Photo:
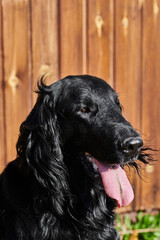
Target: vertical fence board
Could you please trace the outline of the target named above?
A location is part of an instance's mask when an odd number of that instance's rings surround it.
[[[82,74],[82,42],[82,0],[78,0],[73,2],[73,0],[61,0],[60,3],[60,19],[59,19],[61,24],[60,29],[60,73],[61,77],[63,77],[69,74]]]
[[[116,34],[115,49],[116,53],[115,66],[115,73],[116,77],[115,82],[116,90],[119,94],[120,101],[124,109],[123,113],[127,119],[136,129],[140,130],[140,117],[141,101],[140,97],[141,65],[141,10],[139,7],[139,0],[132,1],[128,0],[120,0],[116,2],[116,17],[115,15],[116,21],[115,28]],[[134,189],[135,194],[135,198],[132,205],[128,206],[125,210],[131,210],[131,208],[138,207],[139,203],[139,180],[134,170],[130,172],[128,172],[130,176],[130,181]]]
[[[5,165],[5,151],[4,134],[5,134],[4,131],[5,131],[4,126],[4,103],[3,86],[3,70],[2,63],[3,59],[2,58],[3,54],[2,43],[2,34],[1,36],[2,30],[2,24],[1,7],[1,0],[0,3],[0,36],[1,34],[0,43],[0,172],[2,171]]]
[[[160,35],[160,0],[155,0],[151,1],[149,0],[145,0],[144,4],[143,15],[143,86],[142,125],[142,130],[145,134],[146,141],[146,145],[150,145],[159,149],[160,147],[160,41],[159,43]],[[143,209],[147,208],[160,207],[160,165],[158,162],[154,162],[155,167],[151,166],[150,167],[146,166],[145,171],[146,178],[146,183],[142,181],[141,192],[141,208]],[[156,160],[160,158],[160,154],[156,156]]]
[[[17,141],[19,125],[23,121],[27,114],[30,106],[30,81],[28,71],[29,73],[29,52],[28,19],[28,1],[2,0],[3,12],[3,32],[4,54],[4,64],[5,86],[5,96],[6,130],[6,138],[7,160],[9,161],[16,157],[16,153],[15,146]]]
[[[32,23],[32,52],[33,70],[32,68],[33,74],[33,90],[35,90],[37,81],[40,76],[46,73],[51,73],[53,82],[54,81],[58,80],[59,76],[59,69],[58,62],[59,64],[58,55],[58,4],[58,0],[53,1],[49,0],[44,1],[42,0],[32,0],[31,3],[32,15],[31,19]],[[33,95],[34,103],[36,94]]]
[[[88,49],[87,53],[88,57],[88,63],[87,70],[88,68],[88,73],[92,75],[95,75],[104,79],[113,86],[113,45],[114,47],[113,40],[113,19],[114,5],[112,0],[108,1],[104,0],[90,0],[92,1],[88,1],[88,21],[87,19],[88,25],[88,33],[87,35]]]

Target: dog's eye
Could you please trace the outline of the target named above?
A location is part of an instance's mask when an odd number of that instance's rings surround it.
[[[119,99],[116,99],[116,103],[122,112],[122,106],[119,101]]]
[[[81,107],[81,112],[85,113],[89,113],[90,111],[91,110],[87,107],[83,107],[82,109]]]

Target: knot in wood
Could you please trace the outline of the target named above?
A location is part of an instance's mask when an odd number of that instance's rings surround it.
[[[156,16],[158,14],[159,10],[158,4],[157,1],[154,1],[153,8],[153,12]]]
[[[127,17],[123,17],[122,21],[122,25],[124,29],[127,29],[128,27],[129,22]]]
[[[45,64],[41,66],[40,71],[40,75],[43,75],[50,72],[50,66],[46,64]]]
[[[19,84],[20,81],[18,77],[16,76],[11,76],[8,81],[9,85],[13,88],[16,88]]]
[[[146,173],[150,173],[150,174],[154,172],[154,166],[152,165],[146,165],[145,169]]]
[[[97,29],[98,37],[101,37],[102,35],[102,26],[104,22],[102,16],[101,15],[97,15],[95,18],[95,22]]]

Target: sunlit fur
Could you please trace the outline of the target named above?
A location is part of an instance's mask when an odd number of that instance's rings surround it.
[[[38,85],[38,99],[34,107],[28,117],[21,125],[19,138],[17,144],[17,157],[14,161],[10,163],[0,177],[0,239],[3,240],[110,240],[118,240],[119,238],[114,226],[114,217],[115,215],[113,211],[116,206],[116,201],[110,198],[105,194],[100,177],[94,177],[85,166],[85,152],[89,149],[93,155],[99,156],[101,160],[107,163],[112,160],[112,156],[114,156],[114,163],[121,164],[121,158],[122,154],[119,149],[114,151],[117,140],[113,134],[118,134],[119,128],[115,131],[112,125],[112,132],[109,127],[105,141],[106,149],[110,141],[113,145],[112,147],[113,153],[109,155],[109,150],[105,160],[106,152],[102,153],[105,149],[97,145],[96,137],[99,133],[99,129],[104,128],[104,134],[108,123],[112,121],[112,115],[117,122],[124,126],[128,135],[135,136],[139,135],[133,129],[131,125],[122,117],[120,104],[114,101],[116,94],[109,85],[97,78],[89,76],[70,76],[49,86],[44,85],[44,78],[42,78]],[[91,94],[89,91],[92,91],[92,99],[90,101],[92,111],[89,117],[80,111],[81,106],[84,98],[89,98]],[[145,152],[144,148],[139,156],[139,160],[144,163],[150,162],[150,157]],[[102,104],[104,104],[102,113],[98,118],[98,112]],[[132,163],[133,166],[138,170],[136,163]],[[107,94],[103,93],[103,84]],[[90,120],[97,116],[96,121]],[[91,101],[97,102],[91,105]],[[99,109],[95,106],[99,103]],[[105,122],[101,125],[105,118]],[[93,128],[89,128],[92,124]],[[126,162],[122,161],[122,165]]]

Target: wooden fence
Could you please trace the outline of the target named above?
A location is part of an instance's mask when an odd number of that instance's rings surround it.
[[[146,144],[156,148],[160,148],[160,0],[57,0],[0,0],[0,113],[0,169],[2,170],[7,163],[16,157],[15,145],[17,140],[19,125],[26,117],[35,102],[36,96],[33,92],[35,88],[38,77],[43,73],[48,72],[52,72],[54,81],[69,74],[88,74],[95,75],[104,79],[114,87],[119,94],[124,110],[124,114],[136,129],[139,129]],[[145,167],[143,172],[145,181],[137,177],[134,171],[129,174],[136,196],[133,204],[124,210],[130,210],[152,208],[160,208],[160,164],[155,162],[155,166]],[[160,158],[157,154],[156,159]]]

